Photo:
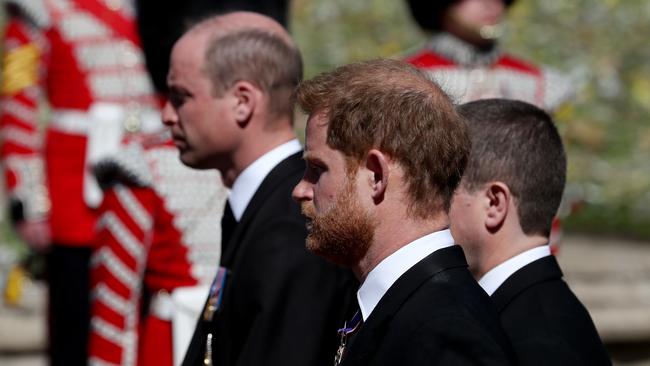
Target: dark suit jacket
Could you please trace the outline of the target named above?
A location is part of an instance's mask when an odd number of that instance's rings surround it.
[[[498,316],[486,293],[480,288],[467,269],[467,264],[461,248],[455,245],[434,252],[403,274],[388,290],[366,321],[352,338],[343,361],[344,366],[359,365],[498,365],[511,365],[512,354],[506,339],[499,326]]]
[[[510,340],[521,365],[587,365],[594,366],[612,364],[587,311],[562,279],[562,273],[555,257],[549,256],[537,260],[520,269],[508,278],[491,296],[500,314],[502,326]]]
[[[349,304],[354,302],[358,283],[350,271],[335,267],[305,249],[306,225],[298,204],[291,199],[291,192],[304,173],[304,164],[299,153],[284,160],[269,173],[251,200],[228,243],[224,243],[221,265],[229,269],[231,273],[226,285],[221,306],[211,323],[199,322],[183,365],[203,365],[207,332],[215,336],[212,347],[214,364],[219,366],[240,365],[260,366],[265,365],[331,365],[337,346],[338,339],[337,328],[348,315]]]

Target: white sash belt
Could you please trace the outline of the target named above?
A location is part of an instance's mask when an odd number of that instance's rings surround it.
[[[172,322],[173,365],[180,365],[184,357],[193,335],[196,324],[207,298],[209,286],[205,285],[177,288],[170,294],[164,291],[160,291],[152,297],[149,308],[150,314],[162,320],[167,320]]]
[[[135,133],[152,133],[163,129],[159,111],[135,105],[129,106],[107,103],[94,103],[87,112],[75,110],[57,110],[52,113],[51,120],[49,127],[58,131],[78,135],[87,136],[86,161],[84,176],[83,192],[84,200],[89,207],[98,207],[103,197],[102,192],[94,177],[90,168],[103,159],[111,156],[118,152],[125,134],[130,132]]]

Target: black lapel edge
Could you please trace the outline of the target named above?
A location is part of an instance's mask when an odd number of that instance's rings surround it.
[[[563,274],[556,259],[552,254],[532,262],[521,268],[510,276],[491,296],[493,302],[497,308],[499,313],[519,294],[533,285],[551,280],[561,279]]]
[[[440,249],[427,256],[407,271],[389,288],[359,331],[355,341],[349,346],[355,349],[350,361],[357,362],[364,360],[373,353],[378,345],[380,332],[390,321],[409,296],[414,292],[430,278],[441,272],[454,268],[464,268],[468,267],[462,248],[456,244],[452,246]]]
[[[239,246],[234,244],[240,241],[240,237],[246,231],[256,212],[262,207],[274,190],[278,189],[284,181],[295,177],[299,171],[304,170],[304,164],[302,161],[302,150],[287,157],[272,169],[262,182],[247,206],[235,230],[232,234],[227,246],[228,250],[222,254],[222,258],[226,259],[230,262],[234,262]]]

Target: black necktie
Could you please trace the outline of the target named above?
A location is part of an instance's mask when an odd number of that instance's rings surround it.
[[[226,202],[225,208],[223,216],[221,221],[222,239],[221,243],[222,247],[222,253],[224,253],[229,242],[235,229],[237,224],[237,220],[235,218],[229,202]]]

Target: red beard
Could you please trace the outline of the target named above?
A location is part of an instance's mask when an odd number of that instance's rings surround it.
[[[332,207],[323,214],[316,214],[313,204],[306,202],[302,203],[302,212],[309,220],[307,225],[309,233],[306,242],[307,249],[316,254],[336,264],[348,267],[356,265],[365,255],[374,237],[375,224],[368,213],[362,208],[353,193],[354,182],[349,180],[347,185],[341,193]]]

